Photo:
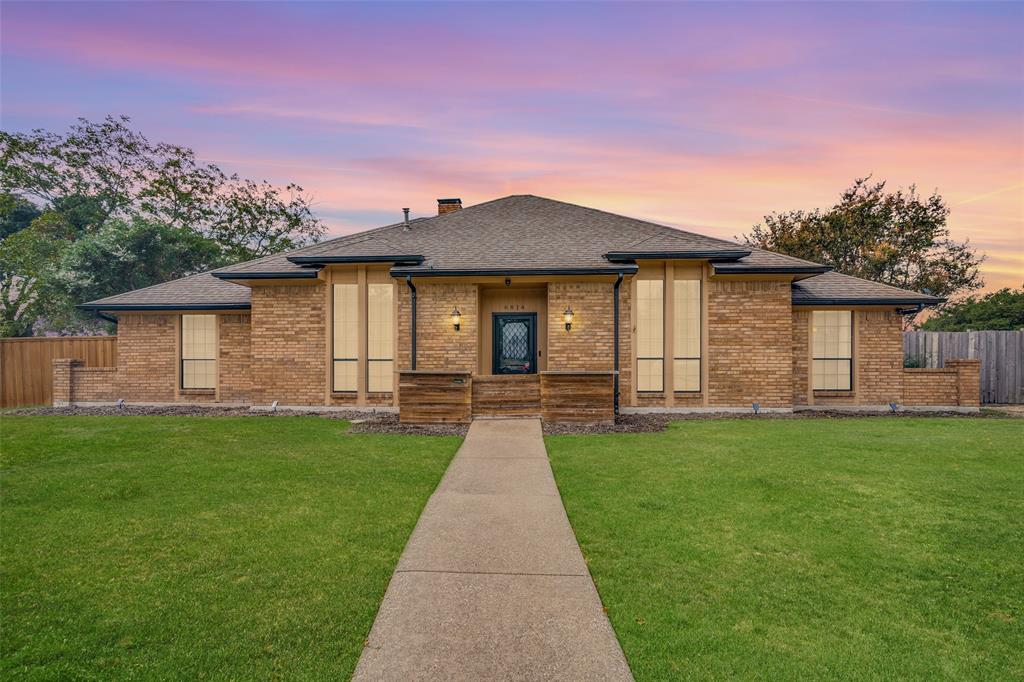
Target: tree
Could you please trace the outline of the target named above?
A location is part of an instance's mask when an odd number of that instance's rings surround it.
[[[971,296],[944,306],[933,316],[920,325],[920,329],[928,331],[1006,330],[1015,330],[1024,329],[1024,286],[1017,290],[1006,288],[985,295],[981,297]]]
[[[56,271],[64,237],[73,229],[60,215],[54,212],[46,212],[37,217],[29,226],[4,239],[0,244],[0,336],[32,336],[34,325],[54,296],[49,286],[51,281],[48,277]]]
[[[0,194],[0,241],[12,235],[29,226],[32,221],[42,213],[32,202],[19,196],[5,192]]]
[[[941,196],[935,193],[925,199],[919,196],[915,186],[886,193],[884,181],[873,182],[863,177],[842,193],[839,203],[827,210],[793,211],[768,215],[743,238],[747,244],[832,266],[838,272],[898,287],[945,297],[977,289],[984,285],[978,269],[984,258],[976,254],[968,242],[959,242],[950,238],[947,223],[949,210]]]
[[[326,228],[313,214],[309,199],[295,183],[280,186],[227,174],[213,164],[199,162],[191,148],[165,143],[152,143],[140,132],[131,129],[129,118],[109,116],[99,123],[81,119],[63,135],[39,129],[26,133],[0,132],[0,291],[0,320],[5,334],[31,333],[32,328],[74,333],[90,324],[73,304],[239,261],[257,258],[320,240]]]

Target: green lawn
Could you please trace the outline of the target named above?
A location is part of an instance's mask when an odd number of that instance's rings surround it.
[[[316,418],[3,417],[0,426],[0,613],[0,679],[22,674],[30,678],[264,679],[287,678],[345,679],[351,674],[397,559],[426,501],[461,441],[455,438],[347,434],[347,423]]]
[[[718,678],[781,679],[1024,679],[1024,420],[905,418],[679,421],[662,434],[547,437],[547,444],[563,500],[609,615],[638,680]]]

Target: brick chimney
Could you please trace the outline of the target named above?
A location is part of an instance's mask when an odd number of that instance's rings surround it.
[[[458,210],[462,208],[462,202],[461,198],[440,198],[437,200],[438,206],[438,215],[443,215]]]

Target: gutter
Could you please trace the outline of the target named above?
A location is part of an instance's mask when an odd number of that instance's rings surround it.
[[[225,272],[214,272],[210,274],[219,279],[226,280],[239,279],[243,280],[248,279],[315,279],[318,275],[318,270],[305,270],[294,272],[243,272],[239,271]]]
[[[638,270],[638,266],[627,266],[608,268],[534,268],[512,269],[452,269],[448,270],[430,269],[393,268],[389,271],[392,277],[408,277],[413,276],[422,277],[467,276],[514,276],[537,275],[606,275],[635,274]]]
[[[614,415],[618,417],[620,402],[620,380],[619,376],[620,362],[620,337],[620,286],[623,280],[623,273],[620,272],[613,287],[614,315],[614,330],[613,351],[614,355],[613,364],[614,370],[613,407]]]
[[[394,255],[372,256],[342,256],[295,256],[286,258],[290,262],[301,265],[317,265],[339,263],[370,263],[387,262],[419,264],[425,260],[423,255]]]
[[[410,290],[411,300],[411,369],[416,371],[417,365],[417,291],[415,286],[412,282],[412,275],[406,275],[406,283]]]
[[[802,266],[780,267],[731,267],[727,265],[722,267],[713,264],[715,274],[822,274],[833,271],[832,266]]]
[[[834,298],[826,299],[822,298],[810,300],[803,299],[799,300],[792,300],[792,306],[850,305],[903,305],[926,306],[940,304],[946,302],[946,298],[935,298],[931,300],[926,300],[919,298],[856,298],[842,299]]]
[[[96,311],[124,312],[137,311],[163,311],[192,310],[247,310],[251,308],[251,303],[176,304],[89,304],[78,304],[76,308],[83,310]]]
[[[713,261],[735,261],[751,255],[751,251],[741,250],[721,250],[717,251],[701,250],[692,250],[688,251],[630,251],[610,252],[603,255],[610,261],[652,260],[650,259],[665,260],[706,259]]]

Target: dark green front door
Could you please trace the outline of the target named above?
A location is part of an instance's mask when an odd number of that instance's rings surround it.
[[[536,372],[536,313],[500,314],[493,315],[493,370],[495,374],[530,374]]]

